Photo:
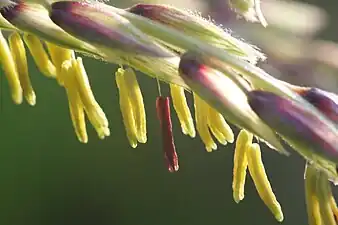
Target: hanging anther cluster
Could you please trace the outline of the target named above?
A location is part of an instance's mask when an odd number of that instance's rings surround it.
[[[234,142],[235,136],[228,122],[239,129],[234,155],[233,184],[233,196],[236,203],[244,199],[244,186],[248,169],[260,197],[279,222],[283,220],[282,210],[274,194],[263,165],[259,143],[253,143],[254,137],[278,152],[286,155],[290,154],[284,149],[281,139],[288,144],[308,162],[305,178],[306,195],[310,225],[335,225],[338,212],[328,181],[338,182],[336,166],[338,162],[338,129],[336,125],[338,112],[338,96],[315,88],[298,87],[276,79],[254,65],[259,60],[264,59],[264,55],[253,46],[231,36],[227,31],[198,15],[169,6],[152,4],[139,4],[127,9],[119,9],[98,1],[86,1],[2,0],[0,4],[0,27],[4,32],[0,32],[0,61],[2,69],[7,79],[14,103],[21,104],[24,98],[32,106],[38,102],[28,74],[29,70],[27,63],[28,51],[34,60],[37,67],[47,78],[55,79],[67,94],[70,114],[77,139],[83,143],[88,143],[88,138],[85,119],[87,117],[101,139],[110,135],[109,123],[103,110],[95,98],[80,53],[111,63],[122,66],[114,73],[119,94],[119,103],[127,138],[132,148],[147,142],[146,113],[140,86],[134,69],[155,79],[159,82],[169,83],[170,96],[162,96],[161,90],[156,100],[156,109],[163,145],[163,155],[167,171],[176,172],[179,168],[178,152],[176,151],[170,107],[171,102],[178,118],[182,133],[193,138],[198,135],[209,153],[218,148],[216,141],[223,145]],[[237,1],[231,1],[232,6],[246,15],[247,11],[254,10],[256,18],[266,25],[259,8],[259,1]],[[190,111],[185,94],[191,94],[194,101],[194,112]]]
[[[246,179],[247,169],[248,168],[253,181],[256,187],[257,191],[259,195],[263,201],[273,214],[277,221],[281,222],[284,218],[281,207],[276,198],[274,194],[269,181],[266,174],[264,166],[262,161],[260,148],[257,143],[252,143],[253,139],[253,135],[245,130],[241,130],[237,138],[235,151],[234,156],[233,181],[232,185],[233,191],[233,197],[235,202],[238,203],[244,199],[244,188]]]

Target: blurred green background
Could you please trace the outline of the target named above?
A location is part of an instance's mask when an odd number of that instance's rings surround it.
[[[0,150],[0,225],[183,225],[204,225],[235,224],[239,225],[278,224],[258,196],[252,182],[251,178],[247,179],[245,200],[238,204],[233,201],[231,188],[234,144],[223,147],[219,146],[219,151],[207,153],[199,138],[192,139],[182,134],[174,111],[173,119],[175,139],[180,161],[180,172],[173,174],[168,173],[164,165],[159,127],[155,112],[155,99],[157,95],[156,81],[140,74],[138,77],[143,91],[147,113],[148,143],[133,149],[129,146],[122,123],[118,101],[118,94],[113,74],[117,66],[85,58],[84,61],[96,98],[105,111],[110,122],[111,136],[103,141],[98,139],[92,127],[88,124],[89,144],[79,144],[74,134],[68,111],[68,105],[64,90],[53,80],[43,77],[29,57],[30,74],[37,96],[37,105],[31,108],[26,104],[16,106],[11,101],[6,81],[1,71]],[[222,23],[253,43],[261,46],[271,57],[262,66],[272,73],[294,83],[311,84],[335,91],[337,87],[336,67],[307,57],[297,46],[291,46],[290,50],[299,53],[281,57],[278,46],[273,38],[269,39],[271,44],[258,34],[259,24],[250,25],[234,20],[234,16],[227,9],[226,0],[194,1],[167,1],[166,2],[186,8],[201,10],[205,15],[213,15],[218,23]],[[263,148],[263,158],[272,186],[283,208],[285,218],[284,225],[307,224],[303,186],[304,161],[295,154],[288,158],[280,155],[267,148]],[[316,4],[324,10],[320,13],[326,18],[322,29],[311,35],[288,32],[272,24],[267,33],[280,37],[287,43],[297,44],[287,38],[294,37],[306,42],[307,49],[319,40],[338,41],[338,34],[336,26],[338,2],[333,0],[319,1],[311,0],[311,4]],[[305,17],[304,26],[318,22],[318,17]],[[111,2],[122,7],[130,6],[133,2],[121,0]],[[294,18],[288,17],[289,24],[299,21],[296,14]],[[164,93],[168,93],[167,87],[163,86]],[[285,9],[279,11],[282,17]],[[300,12],[299,17],[305,16]],[[336,49],[333,44],[332,52]]]

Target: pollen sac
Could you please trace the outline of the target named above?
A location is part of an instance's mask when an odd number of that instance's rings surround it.
[[[254,62],[261,58],[264,58],[264,55],[253,47],[233,37],[222,28],[216,25],[209,20],[202,18],[201,16],[188,11],[181,10],[168,5],[156,4],[137,4],[126,10],[134,14],[139,15],[163,24],[164,25],[177,30],[182,31],[189,36],[194,37],[226,50],[231,54],[242,57],[250,61]],[[182,51],[179,48],[178,51]]]
[[[8,38],[11,51],[14,60],[16,65],[17,71],[22,89],[23,90],[23,94],[26,99],[27,103],[33,106],[36,104],[36,96],[30,81],[28,70],[26,51],[22,40],[20,35],[16,32],[14,32]]]
[[[267,177],[261,157],[261,153],[260,148],[258,144],[254,143],[248,148],[246,152],[248,163],[249,171],[252,178],[256,187],[258,193],[261,198],[266,205],[274,215],[277,221],[282,222],[284,218],[283,213],[281,207],[274,194],[269,181]]]
[[[74,73],[76,79],[76,83],[78,88],[78,92],[82,101],[85,110],[89,120],[97,132],[99,138],[103,139],[111,134],[108,125],[108,121],[104,112],[96,100],[90,86],[87,74],[83,65],[82,58],[79,57],[75,60],[71,60]]]
[[[82,101],[78,92],[78,87],[77,83],[76,78],[74,75],[74,69],[73,69],[71,60],[68,60],[63,63],[60,69],[60,76],[62,76],[63,77],[64,85],[68,98],[70,114],[74,129],[78,139],[81,143],[87,143],[88,141],[88,137],[86,129],[85,116],[85,110]]]
[[[244,189],[246,177],[246,173],[248,164],[247,157],[246,153],[251,146],[253,138],[253,135],[245,130],[241,130],[237,138],[234,156],[233,178],[232,189],[233,187],[233,197],[235,202],[238,203],[242,200],[244,199]]]
[[[321,172],[319,175],[317,182],[317,193],[318,199],[319,209],[323,223],[323,224],[328,225],[336,225],[336,223],[331,205],[331,201],[332,193],[329,181],[328,180],[328,176],[325,174]]]
[[[19,76],[17,70],[15,59],[14,59],[9,46],[6,39],[5,39],[0,30],[0,61],[1,65],[6,77],[11,91],[11,95],[12,99],[15,104],[21,104],[23,99],[23,91],[20,82]]]
[[[279,96],[270,92],[260,91],[251,91],[248,95],[248,101],[251,107],[263,121],[275,130],[279,134],[299,153],[304,157],[311,162],[313,162],[324,169],[330,174],[330,179],[336,179],[337,173],[334,165],[338,162],[338,135],[333,124],[327,122],[316,115],[310,110],[299,103]]]
[[[223,145],[225,145],[229,142],[234,142],[234,136],[232,130],[223,117],[218,111],[211,107],[195,93],[193,93],[195,110],[196,127],[199,135],[205,145],[206,151],[210,152],[217,149],[217,146],[212,137],[212,134],[217,140],[217,141]]]
[[[170,101],[169,97],[163,97],[159,96],[161,97],[157,97],[156,102],[157,115],[160,122],[162,134],[162,138],[164,154],[165,161],[169,172],[175,172],[179,170],[178,157],[176,151],[172,129],[172,125],[170,111]]]
[[[308,217],[308,221],[310,225],[324,224],[327,225],[336,225],[335,215],[337,207],[335,201],[333,197],[332,192],[330,185],[328,181],[328,176],[324,173],[312,165],[308,163],[306,167],[305,174],[305,185],[306,201]]]
[[[61,73],[60,73],[62,66],[63,63],[68,60],[75,59],[75,54],[73,50],[64,48],[54,44],[47,42],[45,43],[49,53],[51,60],[55,67],[56,71],[56,78],[59,84],[62,86],[64,82],[61,78]]]
[[[285,154],[285,151],[278,139],[273,130],[269,127],[253,112],[248,103],[246,93],[231,79],[220,72],[202,63],[198,57],[192,53],[186,53],[181,58],[179,66],[179,74],[194,93],[195,93],[211,107],[215,109],[219,113],[228,121],[240,128],[243,128],[266,141],[276,149]]]
[[[56,69],[54,65],[50,59],[42,43],[36,36],[29,34],[24,34],[24,40],[30,51],[31,55],[32,55],[35,62],[39,69],[45,76],[55,78],[56,76]]]
[[[325,91],[317,88],[307,88],[305,89],[301,89],[298,93],[309,102],[325,115],[330,119],[335,122],[337,123],[338,121],[338,97],[335,93]]]
[[[209,130],[208,123],[208,113],[209,108],[207,104],[196,94],[194,92],[194,102],[195,112],[196,128],[198,132],[201,139],[205,145],[206,151],[211,152],[217,149],[217,146],[213,139]]]
[[[78,58],[65,61],[62,65],[61,70],[61,78],[64,82],[64,86],[66,90],[69,101],[70,112],[75,130],[79,140],[84,143],[88,142],[87,141],[87,135],[85,126],[84,113],[85,112],[89,120],[95,129],[100,139],[104,139],[105,137],[110,135],[110,131],[108,125],[108,121],[102,109],[96,101],[90,86],[86,71],[83,65],[82,58],[78,57]]]
[[[320,214],[318,198],[317,193],[317,189],[318,171],[316,168],[308,164],[307,165],[305,171],[305,198],[306,202],[308,219],[309,225],[314,225],[321,224],[322,222],[321,214]]]
[[[136,149],[137,145],[137,142],[144,143],[147,141],[146,128],[146,119],[145,110],[143,102],[143,98],[135,74],[131,68],[124,70],[123,68],[119,68],[115,74],[116,78],[116,82],[119,90],[120,102],[120,107],[127,136],[131,146]]]
[[[70,34],[86,42],[102,47],[110,48],[121,52],[133,54],[139,54],[157,57],[170,57],[174,56],[171,52],[166,49],[152,40],[144,34],[123,17],[113,12],[102,9],[98,5],[92,4],[88,4],[84,2],[61,1],[52,3],[50,17],[53,21],[53,22]]]
[[[136,128],[137,134],[137,138],[138,142],[142,143],[146,143],[147,141],[146,117],[145,109],[143,101],[143,97],[137,80],[136,75],[132,69],[131,68],[127,68],[124,72],[124,77],[126,89],[128,90],[128,98],[130,99],[131,103],[131,108],[132,108],[135,121]]]
[[[137,147],[137,133],[135,119],[133,113],[131,100],[129,99],[128,92],[128,88],[126,84],[125,85],[124,74],[124,70],[120,68],[115,74],[117,86],[119,90],[119,99],[120,107],[123,119],[123,121],[126,131],[129,142],[132,147],[135,148]]]
[[[193,138],[195,137],[196,133],[194,125],[192,116],[187,103],[184,91],[184,88],[181,87],[173,84],[170,84],[170,90],[173,103],[174,107],[180,122],[182,131],[185,135],[188,135]]]

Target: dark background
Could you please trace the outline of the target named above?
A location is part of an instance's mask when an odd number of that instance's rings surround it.
[[[176,117],[173,113],[175,139],[180,161],[180,172],[173,174],[168,173],[164,166],[158,122],[155,118],[155,99],[157,95],[156,81],[140,74],[138,77],[142,88],[147,112],[148,142],[134,150],[129,146],[122,123],[118,101],[118,94],[113,74],[117,67],[85,57],[84,61],[96,98],[106,113],[110,124],[111,136],[103,141],[99,140],[95,132],[88,122],[89,144],[81,144],[76,139],[69,116],[65,92],[55,81],[42,76],[29,57],[30,74],[37,96],[37,106],[31,107],[26,104],[17,106],[12,103],[4,76],[1,71],[0,152],[0,225],[178,225],[204,225],[235,224],[239,225],[278,224],[258,196],[250,178],[247,179],[245,200],[238,204],[233,201],[231,189],[234,145],[230,144],[225,147],[219,146],[219,151],[207,153],[199,138],[192,139],[182,134]],[[280,155],[267,148],[263,148],[263,157],[268,175],[276,195],[283,208],[285,225],[307,224],[303,185],[304,161],[295,154],[288,158]],[[328,26],[315,37],[338,42],[338,34],[336,25],[338,4],[335,0],[317,1],[308,1],[319,5],[325,9],[329,16]],[[300,73],[293,80],[312,82]],[[337,86],[337,79],[331,77],[335,86]],[[208,7],[203,9],[205,13],[216,13],[208,12]],[[168,91],[163,84],[164,94]]]

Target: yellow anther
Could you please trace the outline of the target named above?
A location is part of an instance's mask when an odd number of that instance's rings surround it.
[[[124,73],[125,71],[121,68],[119,68],[115,74],[116,78],[116,82],[119,90],[119,99],[121,114],[122,112],[123,121],[126,131],[129,142],[132,147],[135,148],[137,147],[137,131],[134,116],[133,114],[132,105],[128,95],[128,88],[126,85],[124,77]]]
[[[209,126],[211,130],[214,135],[218,140],[222,144],[227,142],[232,143],[233,143],[234,139],[234,135],[232,130],[225,120],[223,116],[216,110],[213,108],[209,106],[208,123]],[[217,137],[220,136],[219,138]]]
[[[90,86],[86,71],[83,65],[82,58],[78,57],[75,61],[75,59],[71,60],[72,64],[73,73],[76,78],[77,88],[80,97],[87,115],[91,123],[96,130],[100,139],[102,139],[110,135],[110,131],[108,127],[108,121],[105,114],[99,105],[96,101]]]
[[[273,214],[275,216],[276,220],[280,222],[284,219],[281,207],[276,198],[273,192],[265,171],[263,163],[261,157],[261,153],[260,148],[258,144],[254,143],[248,148],[246,153],[248,162],[249,171],[252,178],[256,187],[258,193],[260,197]]]
[[[29,77],[29,76],[26,53],[25,47],[20,35],[16,32],[14,32],[8,38],[11,51],[13,58],[15,62],[17,71],[22,89],[23,90],[23,94],[26,99],[27,103],[31,105],[35,105],[36,103],[36,96],[31,84],[31,81]]]
[[[49,57],[43,45],[39,39],[35,36],[30,34],[24,34],[24,40],[29,49],[30,52],[37,66],[42,73],[48,77],[56,77],[56,69],[55,67],[49,58]]]
[[[124,72],[124,78],[126,86],[126,88],[131,104],[133,112],[137,133],[137,138],[138,142],[142,143],[146,143],[147,141],[146,119],[146,115],[143,100],[142,94],[137,80],[136,75],[132,69],[131,68],[127,68]]]
[[[319,208],[319,205],[317,193],[317,186],[318,174],[319,176],[317,169],[310,165],[307,165],[305,171],[305,192],[307,211],[308,217],[308,221],[309,225],[320,225],[322,224],[322,220]]]
[[[62,80],[60,71],[62,65],[66,60],[75,59],[75,53],[73,50],[60,47],[54,44],[47,42],[45,42],[52,61],[56,69],[56,76],[57,80],[60,85],[63,85],[63,80]]]
[[[77,85],[76,78],[73,73],[71,61],[70,60],[63,63],[60,71],[65,79],[64,80],[64,85],[68,97],[70,113],[74,129],[79,141],[83,143],[87,143],[88,142],[88,138],[86,128],[84,109],[81,99],[77,90]]]
[[[16,66],[15,61],[11,53],[10,49],[6,40],[0,30],[0,59],[1,65],[5,74],[7,78],[8,82],[11,92],[12,100],[13,100],[15,104],[21,104],[22,102],[22,95],[23,93],[20,82],[19,77]]]
[[[196,133],[194,125],[192,116],[187,103],[186,98],[184,91],[184,88],[181,87],[177,85],[171,84],[170,83],[171,98],[172,96],[173,105],[176,112],[181,125],[182,132],[186,135],[188,135],[193,138],[196,136]]]
[[[210,152],[217,149],[217,146],[212,137],[209,131],[208,124],[208,119],[207,119],[209,111],[209,106],[195,93],[193,94],[194,98],[195,116],[196,124],[196,128],[198,132],[201,139],[205,145],[207,151]]]
[[[336,223],[331,205],[331,195],[332,197],[331,190],[328,180],[328,176],[324,173],[323,172],[319,172],[319,176],[317,182],[317,192],[319,207],[319,209],[323,223],[323,224],[328,225],[336,225]]]
[[[330,202],[331,207],[336,221],[338,220],[338,209],[335,199],[332,194],[332,192],[329,194],[331,195]]]
[[[251,146],[253,138],[253,135],[245,130],[241,130],[237,138],[234,156],[233,180],[232,186],[233,190],[233,197],[235,202],[238,203],[244,198],[244,191],[246,176],[246,172],[248,164],[246,153]]]

